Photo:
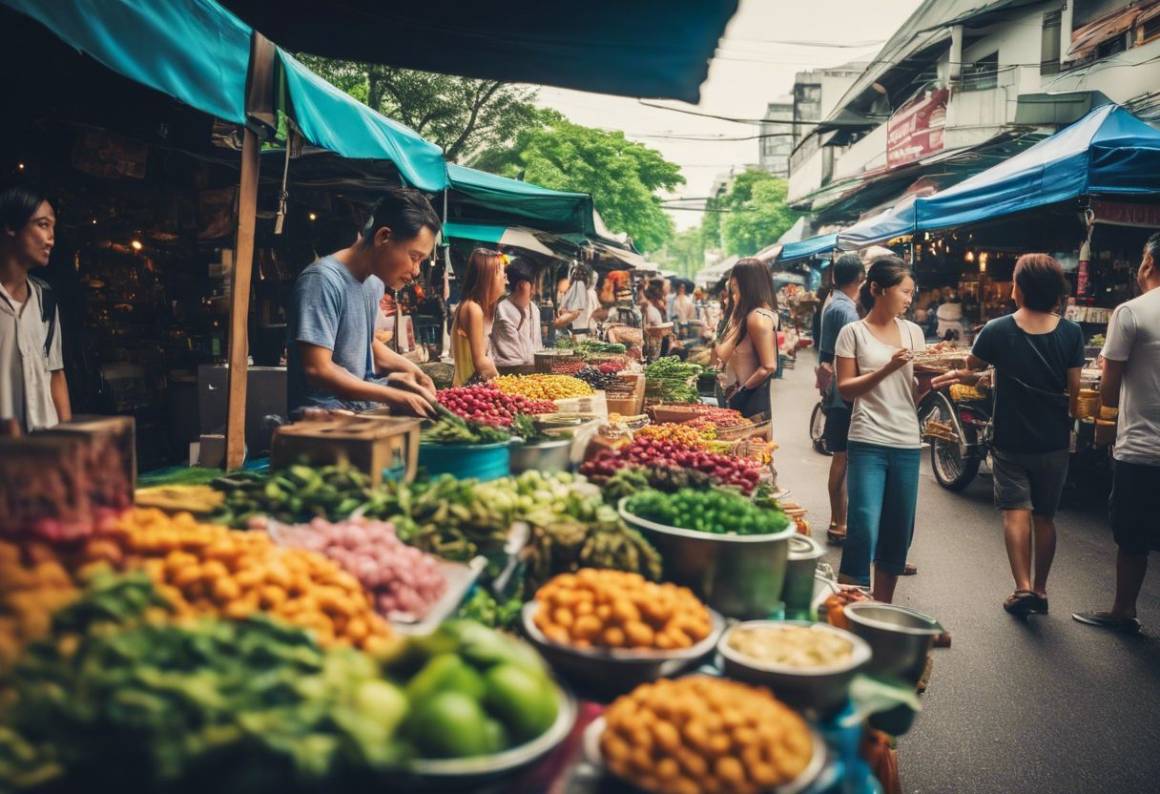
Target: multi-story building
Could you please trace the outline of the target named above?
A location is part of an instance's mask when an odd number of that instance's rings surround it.
[[[810,212],[813,230],[822,231],[887,207],[906,194],[934,192],[997,163],[1108,101],[1122,103],[1144,118],[1160,118],[1160,0],[925,0],[814,127],[805,130],[791,155],[789,198],[794,207]]]
[[[784,96],[769,103],[760,127],[759,150],[759,164],[762,169],[776,176],[784,178],[789,174],[789,157],[794,147],[794,115],[795,105],[793,96]]]

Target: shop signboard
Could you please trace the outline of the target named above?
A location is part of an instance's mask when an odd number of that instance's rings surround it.
[[[887,126],[887,168],[892,168],[918,160],[942,150],[944,145],[944,131],[949,90],[943,88],[921,95],[902,106],[890,119]]]
[[[1144,204],[1096,199],[1092,199],[1090,205],[1096,223],[1149,228],[1160,228],[1160,204]]]

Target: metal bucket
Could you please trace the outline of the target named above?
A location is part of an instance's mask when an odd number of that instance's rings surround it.
[[[795,534],[788,541],[789,548],[785,583],[781,599],[785,605],[786,617],[790,619],[807,619],[811,608],[814,593],[815,577],[817,562],[824,554],[824,548],[810,537],[805,535]]]
[[[743,619],[767,618],[780,610],[788,563],[789,539],[797,532],[792,522],[782,532],[763,535],[718,535],[662,525],[636,516],[625,509],[626,497],[619,504],[620,516],[631,526],[637,529],[657,548],[663,559],[665,579],[690,587],[708,606],[727,617]]]
[[[873,654],[865,672],[875,675],[900,679],[908,684],[917,685],[924,669],[926,657],[936,636],[945,630],[935,618],[905,607],[874,602],[856,602],[845,605],[844,610],[851,632],[863,638],[871,647]]]
[[[570,453],[572,442],[572,438],[564,438],[530,444],[514,443],[511,448],[511,474],[519,474],[525,471],[534,470],[544,472],[559,472],[568,470],[571,463]]]

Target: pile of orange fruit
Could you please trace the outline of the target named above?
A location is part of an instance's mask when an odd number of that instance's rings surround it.
[[[613,702],[605,713],[606,727],[600,738],[600,750],[607,765],[616,776],[644,790],[661,794],[701,794],[705,792],[727,792],[731,794],[757,794],[792,781],[806,769],[812,759],[813,741],[807,725],[797,713],[773,697],[767,690],[709,676],[695,676],[644,684]]]
[[[690,424],[660,423],[643,427],[634,434],[635,437],[645,438],[662,441],[671,441],[672,443],[695,449],[708,449],[708,442],[716,437],[716,428],[711,426],[711,435],[704,432],[702,428]]]
[[[20,544],[0,541],[0,670],[8,668],[19,656],[25,644],[49,634],[53,613],[76,598],[78,591],[69,572],[50,544],[41,542],[24,542]]]
[[[107,565],[119,570],[145,569],[180,616],[218,615],[240,620],[258,611],[313,631],[322,644],[346,644],[369,650],[379,648],[392,637],[389,624],[375,613],[359,581],[324,556],[307,550],[279,547],[266,533],[237,531],[218,525],[198,523],[188,512],[170,516],[158,510],[137,508],[126,512],[109,532],[86,539],[77,563],[83,576],[88,568]]]
[[[712,629],[712,620],[708,609],[688,588],[651,582],[638,574],[613,570],[586,568],[574,573],[560,574],[543,585],[534,597],[538,605],[533,622],[548,639],[554,642],[579,648],[599,647],[668,650],[688,648],[708,637]]]

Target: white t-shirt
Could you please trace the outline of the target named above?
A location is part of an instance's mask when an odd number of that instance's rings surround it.
[[[921,448],[921,439],[915,404],[913,363],[909,363],[888,376],[867,393],[855,400],[850,423],[849,440],[869,444],[898,448]],[[881,342],[870,330],[864,320],[847,324],[840,332],[835,345],[836,357],[856,359],[857,374],[862,375],[879,370],[888,363],[898,348]],[[925,349],[924,334],[918,325],[896,317],[901,342],[906,347],[916,352]]]
[[[53,339],[46,356],[45,348],[49,326],[42,318],[42,295],[39,286],[30,281],[28,299],[20,304],[0,285],[0,418],[15,418],[24,431],[54,427],[59,421],[51,393],[51,372],[63,369],[59,312],[57,314]]]
[[[1117,437],[1113,455],[1119,461],[1160,467],[1160,289],[1154,289],[1116,308],[1108,328],[1106,342],[1101,354],[1108,360],[1125,362],[1120,398]]]

